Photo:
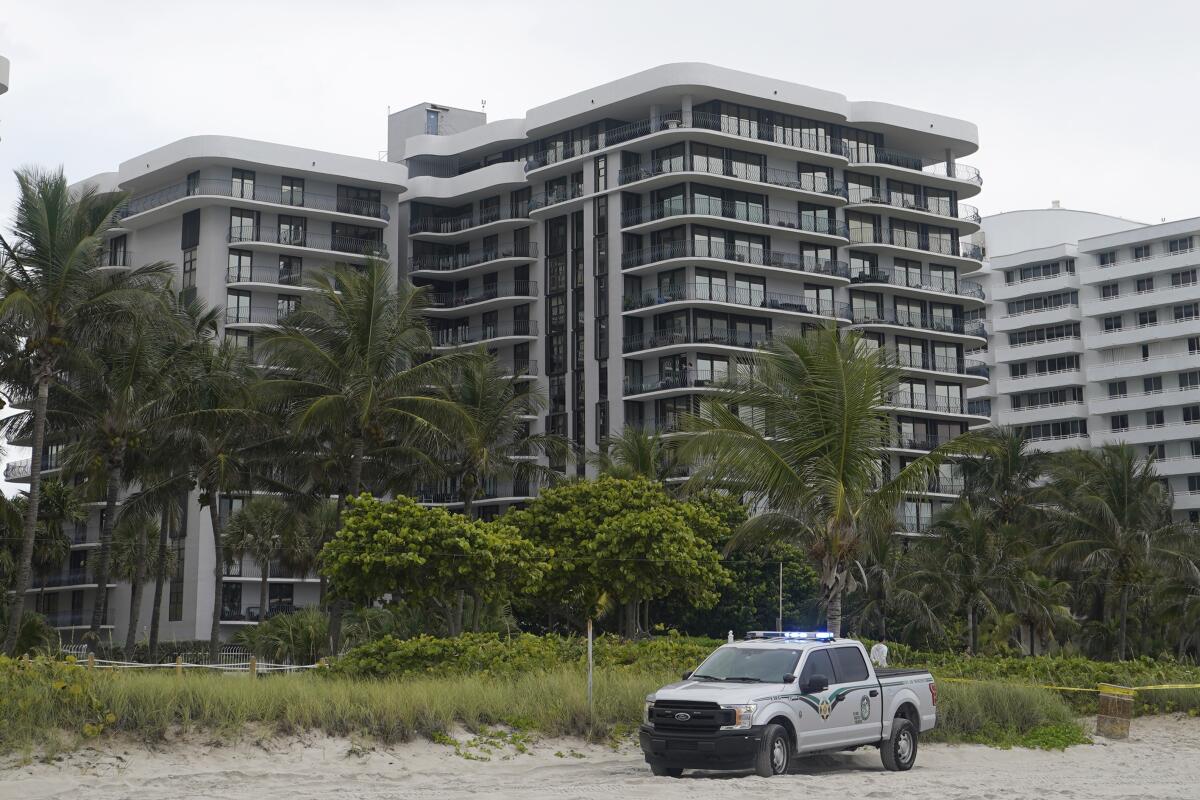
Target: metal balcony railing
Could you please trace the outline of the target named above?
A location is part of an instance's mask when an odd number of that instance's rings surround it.
[[[581,198],[584,194],[584,188],[582,183],[573,183],[567,186],[536,194],[531,197],[528,207],[530,211],[534,211],[571,200]]]
[[[632,268],[677,258],[710,258],[742,264],[756,265],[849,279],[849,264],[841,261],[801,256],[797,253],[723,243],[685,240],[656,245],[638,250],[624,252],[622,258],[622,268]]]
[[[409,266],[411,271],[451,271],[479,265],[502,259],[511,258],[534,259],[538,257],[538,247],[536,241],[508,247],[456,254],[418,255],[410,257]]]
[[[228,307],[226,311],[226,324],[262,324],[273,325],[277,324],[291,313],[292,309],[285,309],[265,307],[261,308],[250,308]]]
[[[727,376],[708,373],[701,373],[695,370],[679,370],[672,372],[636,377],[627,375],[624,380],[624,395],[627,396],[657,391],[691,388],[710,388],[722,385],[727,381]]]
[[[263,186],[256,183],[250,186],[241,181],[235,182],[231,179],[202,179],[195,181],[173,184],[134,198],[119,213],[120,218],[132,216],[190,196],[211,196],[258,201],[291,207],[336,212],[390,221],[389,209],[382,203],[310,193],[300,190],[292,190],[285,193],[282,188]]]
[[[928,273],[914,274],[906,270],[877,267],[874,271],[860,273],[851,277],[851,283],[881,283],[908,288],[912,288],[957,295],[981,300],[985,298],[982,286],[975,282],[958,280],[957,276],[941,276]]]
[[[718,216],[722,218],[789,229],[848,239],[849,232],[845,222],[831,218],[711,198],[701,197],[685,198],[681,197],[627,210],[622,212],[622,227],[629,227],[671,217],[686,215]]]
[[[505,337],[532,337],[538,335],[538,325],[536,320],[520,320],[490,325],[468,326],[432,331],[434,347],[451,347],[468,345]]]
[[[30,588],[49,588],[79,585],[83,586],[96,584],[96,576],[92,570],[85,568],[66,571],[62,573],[35,577]]]
[[[818,173],[801,173],[732,161],[693,158],[689,161],[682,159],[664,159],[653,161],[648,165],[622,168],[618,174],[618,183],[622,185],[666,174],[685,173],[697,173],[727,177],[791,189],[846,198],[848,193],[844,184]]]
[[[244,266],[234,267],[227,267],[226,283],[268,283],[289,286],[298,286],[302,284],[302,273],[301,269],[289,270],[267,266]]]
[[[23,479],[31,476],[32,468],[32,457],[6,464],[4,470],[4,476],[6,480]],[[56,452],[43,456],[40,468],[42,472],[58,469],[63,465],[61,455]]]
[[[989,377],[989,366],[984,362],[979,360],[935,355],[928,353],[913,353],[902,351],[889,351],[891,355],[900,367],[983,377]]]
[[[304,231],[282,230],[260,226],[235,226],[230,229],[227,239],[229,243],[261,243],[323,250],[384,259],[388,258],[388,249],[382,241]]]
[[[947,397],[939,397],[934,395],[900,391],[889,393],[885,400],[886,406],[908,409],[947,413],[960,414],[964,413],[965,403],[961,398]]]
[[[980,261],[985,255],[984,248],[975,244],[957,241],[952,237],[935,237],[897,229],[851,228],[849,232],[850,244],[881,244]]]
[[[946,177],[971,183],[977,185],[982,185],[982,179],[977,168],[957,162],[950,164],[945,162],[926,164],[924,157],[884,147],[854,143],[844,149],[843,155],[853,164],[878,164],[896,167],[938,177]]]
[[[943,197],[927,197],[895,193],[882,193],[862,187],[851,187],[846,195],[850,203],[886,205],[892,207],[924,212],[953,219],[979,224],[982,220],[978,209],[971,205],[954,201]]]
[[[133,255],[131,251],[127,250],[114,251],[106,249],[101,254],[98,266],[105,268],[128,268],[133,266]]]
[[[916,313],[891,310],[878,311],[874,310],[849,308],[845,315],[855,324],[885,324],[916,328],[938,332],[960,334],[979,337],[985,337],[984,327],[981,321]]]
[[[537,281],[509,281],[483,285],[477,289],[434,293],[429,295],[431,306],[435,308],[456,308],[506,297],[529,298],[536,296],[538,289]]]
[[[770,332],[759,334],[725,329],[708,331],[682,330],[665,330],[648,332],[623,337],[623,352],[628,353],[655,348],[681,344],[723,345],[749,349],[759,349],[769,344],[771,337]]]
[[[749,307],[830,316],[834,314],[835,306],[832,301],[813,297],[769,291],[764,289],[714,285],[710,283],[684,283],[646,290],[636,295],[627,295],[623,301],[623,310],[635,310],[673,302],[688,301],[703,301],[725,303]]]
[[[531,204],[527,201],[503,203],[497,206],[480,209],[478,213],[454,216],[429,216],[414,218],[410,223],[410,234],[433,233],[456,233],[499,221],[528,219]]]

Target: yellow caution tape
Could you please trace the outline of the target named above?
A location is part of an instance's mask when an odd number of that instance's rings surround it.
[[[1137,689],[1133,688],[1103,683],[1099,685],[1099,692],[1104,695],[1110,695],[1132,697],[1136,695]]]
[[[1164,684],[1160,685],[1155,685],[1134,687],[1136,691],[1157,690],[1186,689],[1200,689],[1200,684]]]
[[[1113,695],[1134,696],[1138,691],[1171,690],[1200,689],[1200,684],[1166,684],[1131,687],[1126,687],[1109,684],[1099,684],[1098,688],[1070,687],[1066,686],[1035,684],[1027,684],[1016,681],[997,679],[972,679],[956,677],[936,678],[937,682],[960,683],[1009,683],[1059,691],[1100,693]]]

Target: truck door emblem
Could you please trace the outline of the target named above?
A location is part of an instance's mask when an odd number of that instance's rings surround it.
[[[831,703],[826,699],[822,699],[818,707],[818,711],[823,721],[829,718],[831,711]]]
[[[870,718],[871,706],[870,701],[868,696],[864,695],[860,704],[860,711],[861,719],[865,721]]]
[[[681,712],[675,714],[674,717],[677,721],[684,722],[691,720],[691,716],[689,713]]]

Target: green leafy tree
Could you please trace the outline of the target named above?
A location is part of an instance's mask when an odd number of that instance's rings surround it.
[[[7,419],[3,428],[11,436],[29,436],[32,448],[30,480],[22,546],[16,564],[17,576],[9,606],[9,619],[21,619],[30,582],[41,489],[41,457],[44,449],[50,388],[74,368],[93,342],[104,337],[108,331],[149,309],[166,278],[168,267],[158,263],[126,271],[100,271],[104,234],[113,224],[114,214],[124,198],[119,195],[97,193],[94,189],[72,190],[61,170],[52,173],[29,169],[17,172],[19,195],[10,237],[0,236],[0,325],[5,326],[6,351],[0,355],[0,378],[6,395],[32,409]],[[2,650],[15,654],[18,625],[7,630]]]
[[[661,485],[645,479],[622,479],[604,476],[594,481],[581,481],[547,489],[525,509],[511,511],[503,518],[554,555],[542,589],[547,596],[561,600],[580,617],[588,619],[605,600],[623,608],[623,629],[628,637],[639,632],[638,608],[641,601],[665,597],[675,590],[701,609],[710,607],[718,600],[718,590],[729,578],[712,543],[728,535],[722,520],[701,503],[690,503],[670,497]]]
[[[390,593],[399,593],[406,603],[433,603],[446,619],[452,636],[462,632],[462,604],[455,599],[467,594],[481,605],[532,590],[546,572],[545,552],[520,534],[518,528],[504,520],[490,521],[475,520],[437,508],[424,508],[405,496],[383,502],[365,494],[348,500],[341,528],[322,550],[320,563],[338,592],[364,603]]]
[[[740,532],[739,541],[775,540],[792,541],[805,548],[820,575],[822,595],[829,631],[841,634],[843,594],[856,583],[854,569],[866,535],[889,524],[903,498],[926,487],[946,454],[966,448],[969,438],[914,459],[890,476],[882,465],[890,463],[891,423],[881,408],[898,385],[900,371],[884,350],[868,347],[857,332],[844,333],[831,328],[805,334],[775,336],[769,349],[755,354],[748,371],[741,373],[702,405],[702,413],[688,420],[689,433],[681,454],[697,465],[690,483],[721,486],[766,509],[750,518]]]

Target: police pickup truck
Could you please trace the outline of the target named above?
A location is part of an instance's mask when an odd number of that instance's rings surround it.
[[[763,777],[787,773],[792,757],[875,746],[879,748],[885,769],[908,770],[915,764],[919,735],[936,727],[937,689],[931,674],[925,670],[874,669],[862,644],[855,640],[834,637],[827,633],[752,631],[743,642],[731,642],[715,650],[695,671],[684,674],[682,682],[670,684],[648,696],[639,733],[642,750],[655,775],[678,777],[684,769],[731,770],[752,768]]]

